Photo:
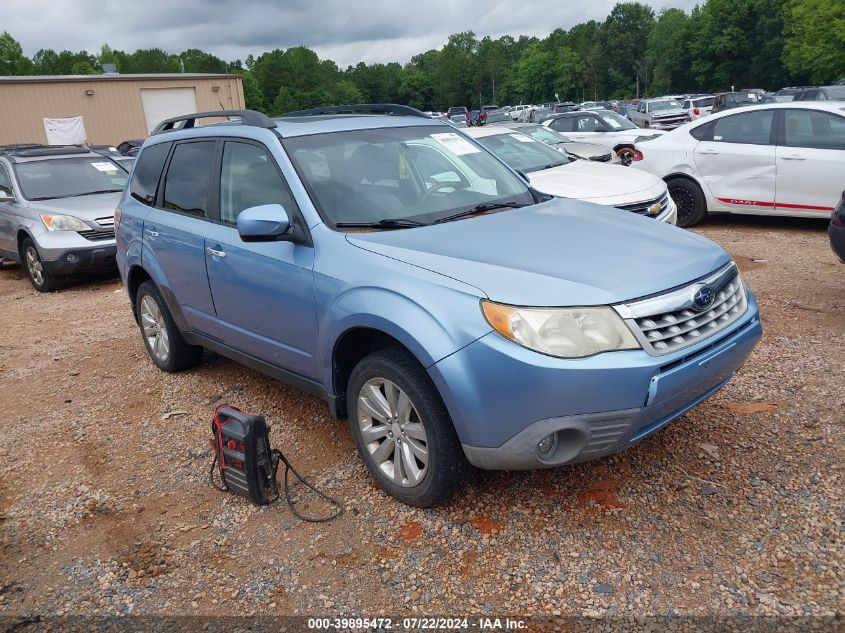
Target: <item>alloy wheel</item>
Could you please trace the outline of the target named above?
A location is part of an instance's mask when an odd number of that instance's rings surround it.
[[[398,385],[384,378],[373,378],[364,384],[358,396],[358,420],[364,445],[377,468],[396,484],[405,487],[414,487],[421,483],[426,475],[429,461],[429,445],[426,432],[415,406],[408,396]]]
[[[677,206],[678,222],[679,224],[696,214],[696,200],[694,195],[689,191],[687,187],[681,186],[674,186],[669,188],[669,194]]]
[[[43,265],[37,251],[32,245],[26,248],[25,256],[27,268],[32,278],[36,285],[40,286],[44,284]]]
[[[158,361],[162,362],[166,362],[170,354],[170,342],[163,314],[160,308],[154,299],[149,295],[145,295],[141,301],[140,310],[141,324],[144,336],[147,342],[149,349]]]

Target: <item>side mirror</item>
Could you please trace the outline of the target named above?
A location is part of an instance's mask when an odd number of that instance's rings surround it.
[[[237,229],[242,240],[246,242],[269,241],[283,240],[288,236],[291,226],[289,216],[281,204],[268,204],[248,208],[242,211],[237,218]]]
[[[0,202],[11,202],[15,201],[15,196],[10,192],[4,189],[0,189]]]
[[[594,128],[594,132],[599,133],[605,133],[610,131],[607,127],[602,125],[599,125]]]

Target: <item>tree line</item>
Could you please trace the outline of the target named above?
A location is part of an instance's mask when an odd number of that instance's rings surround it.
[[[747,88],[775,89],[788,85],[823,84],[845,77],[845,0],[707,0],[688,13],[675,7],[656,12],[640,2],[618,2],[603,22],[592,20],[567,29],[557,28],[544,38],[523,36],[477,37],[471,30],[451,35],[443,47],[417,54],[407,63],[360,63],[343,69],[304,46],[273,50],[241,60],[225,61],[210,53],[194,48],[175,55],[156,48],[124,52],[104,45],[98,53],[40,50],[28,59],[19,44],[9,33],[0,34],[0,75],[100,74],[104,64],[114,64],[120,73],[235,73],[242,76],[246,106],[273,115],[296,109],[355,102],[398,102],[426,110],[442,110],[453,105],[538,103],[557,99],[578,101]]]

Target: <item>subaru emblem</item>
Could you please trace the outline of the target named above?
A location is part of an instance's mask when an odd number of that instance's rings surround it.
[[[693,306],[696,310],[701,311],[707,310],[713,303],[715,299],[715,293],[709,285],[701,285],[694,293],[692,299]]]

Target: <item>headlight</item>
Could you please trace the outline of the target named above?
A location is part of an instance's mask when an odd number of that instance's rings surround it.
[[[510,306],[482,300],[482,310],[487,320],[494,329],[505,337],[532,350],[557,357],[568,358],[584,357],[611,350],[638,349],[640,345],[619,315],[609,307],[557,308],[526,308]]]
[[[81,220],[75,217],[67,215],[63,215],[41,214],[40,216],[47,229],[53,231],[86,231],[91,230],[91,227]]]

